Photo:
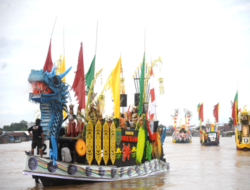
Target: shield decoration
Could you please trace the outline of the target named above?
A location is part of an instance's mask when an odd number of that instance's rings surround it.
[[[121,141],[121,136],[122,132],[121,128],[117,128],[116,131],[116,142],[117,146],[119,146]]]

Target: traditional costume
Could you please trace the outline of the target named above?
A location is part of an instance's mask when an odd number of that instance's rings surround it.
[[[78,108],[76,119],[77,119],[77,124],[75,132],[75,136],[79,136],[82,135],[82,131],[85,131],[83,130],[84,128],[84,122],[81,120],[85,117],[80,113],[82,112],[78,109],[80,108]]]
[[[76,137],[75,136],[75,129],[76,125],[75,120],[76,117],[73,113],[73,109],[74,105],[69,105],[70,111],[70,113],[67,117],[69,121],[68,124],[67,132],[66,136]]]

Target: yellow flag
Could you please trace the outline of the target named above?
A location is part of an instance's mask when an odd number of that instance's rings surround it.
[[[111,75],[109,82],[109,88],[111,88],[111,91],[114,104],[114,118],[120,118],[120,80],[121,62],[121,57],[120,57],[114,69],[112,70]]]
[[[61,61],[62,55],[61,55],[59,60],[58,60],[58,67],[56,73],[57,75],[63,73],[65,70],[65,57],[64,55],[62,60],[63,61]],[[63,111],[63,118],[66,118],[66,113],[67,112]],[[63,82],[67,81],[66,80],[65,77],[62,79],[60,80]],[[60,63],[59,64],[60,61],[62,62]]]
[[[60,65],[59,69],[59,73],[61,73],[65,72],[65,56],[63,56],[63,59]],[[66,75],[63,79],[60,79],[64,82],[67,80],[65,79]]]

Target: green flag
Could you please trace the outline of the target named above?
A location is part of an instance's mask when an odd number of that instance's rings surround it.
[[[199,114],[200,102],[197,107],[198,115],[198,120],[200,120]]]
[[[92,61],[88,71],[85,76],[86,83],[87,89],[88,91],[94,78],[95,64],[95,55]]]
[[[141,68],[140,84],[140,98],[139,109],[138,114],[142,114],[143,110],[143,99],[144,83],[144,74],[145,76],[144,72],[145,68],[144,70],[145,66],[145,51],[144,53],[143,60]]]

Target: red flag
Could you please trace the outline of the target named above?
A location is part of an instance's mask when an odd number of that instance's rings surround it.
[[[219,122],[219,103],[214,106],[213,114],[216,120],[216,122]]]
[[[51,56],[51,40],[50,43],[49,48],[47,56],[43,69],[44,71],[51,72],[53,65],[53,64]]]
[[[82,42],[81,44],[79,53],[77,69],[72,87],[72,88],[75,92],[75,97],[76,95],[79,105],[79,110],[84,109],[85,107],[85,83],[84,68],[83,53]]]
[[[237,119],[238,115],[238,91],[235,96],[234,101],[232,108],[232,114],[233,122],[233,126],[236,126],[237,124],[238,117]]]
[[[204,122],[203,115],[203,103],[202,103],[199,108],[199,118],[200,118],[202,122]]]

